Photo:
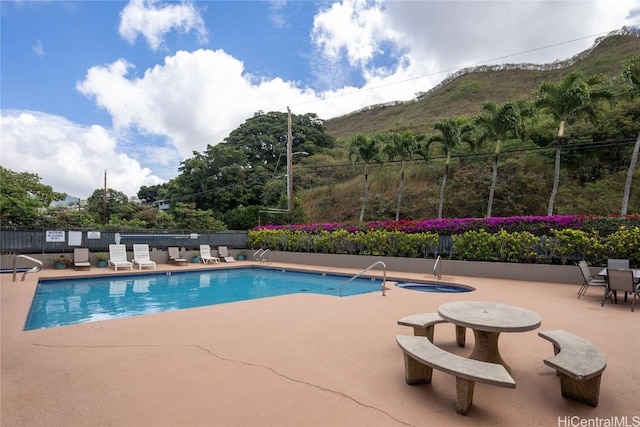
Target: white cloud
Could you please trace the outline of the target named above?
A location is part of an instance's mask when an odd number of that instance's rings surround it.
[[[63,192],[76,197],[85,198],[104,185],[104,171],[107,170],[108,186],[131,196],[135,195],[142,185],[153,185],[161,183],[161,179],[151,173],[150,169],[142,168],[138,162],[125,154],[119,153],[118,143],[115,137],[102,127],[97,125],[86,127],[71,122],[59,116],[30,111],[3,110],[1,118],[2,132],[2,166],[16,172],[29,172],[38,174],[43,184],[51,186],[54,191]]]
[[[195,31],[201,42],[206,42],[207,32],[203,19],[191,2],[183,0],[180,4],[161,5],[155,0],[131,0],[121,13],[121,20],[119,28],[119,33],[128,43],[133,44],[139,35],[143,36],[152,50],[157,50],[162,46],[166,33],[175,30],[185,33]]]
[[[364,68],[377,54],[381,53],[380,43],[390,41],[397,44],[402,44],[398,34],[393,27],[386,23],[382,0],[345,0],[340,3],[335,3],[328,9],[316,15],[314,19],[312,34],[313,41],[322,51],[326,57],[336,59],[344,54],[351,66],[359,66]]]
[[[181,51],[165,59],[165,63],[146,70],[142,77],[130,77],[127,72],[133,66],[122,59],[106,66],[95,66],[88,71],[85,79],[77,84],[77,90],[94,100],[112,116],[114,128],[119,131],[130,128],[144,133],[167,136],[183,158],[190,156],[193,150],[203,151],[207,144],[219,143],[225,136],[257,111],[284,111],[287,105],[316,99],[313,92],[301,90],[281,79],[261,80],[245,74],[243,63],[222,51],[198,50],[194,52]]]
[[[41,41],[42,40],[36,40],[36,41],[32,47],[33,50],[36,55],[41,57],[46,55],[45,54],[44,48]]]
[[[312,39],[322,57],[313,63],[322,69],[314,69],[314,75],[326,75],[322,68],[331,67],[334,75],[344,77],[358,68],[366,87],[392,81],[412,79],[410,83],[396,87],[397,96],[388,100],[403,99],[415,92],[428,90],[432,85],[457,69],[485,63],[543,63],[566,59],[590,46],[597,35],[636,22],[640,0],[621,0],[612,2],[605,0],[551,1],[412,1],[342,0],[319,12],[314,19]],[[376,60],[386,61],[387,67],[376,67]]]
[[[284,28],[287,24],[285,16],[282,14],[282,10],[287,6],[287,0],[269,0],[269,11],[268,15],[271,22],[276,28]]]
[[[633,4],[638,4],[638,0],[623,0],[615,2],[597,0],[593,1],[510,1],[404,2],[388,2],[386,11],[389,24],[398,30],[410,46],[410,56],[416,60],[432,57],[444,68],[458,67],[507,55],[514,54],[616,29],[624,24],[626,15]],[[593,36],[579,42],[563,44],[523,55],[514,56],[509,62],[548,62],[558,59],[564,59],[592,45]]]

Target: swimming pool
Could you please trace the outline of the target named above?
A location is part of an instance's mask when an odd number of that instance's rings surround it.
[[[103,320],[248,300],[297,293],[312,293],[338,296],[340,286],[350,277],[346,276],[254,267],[244,268],[233,268],[188,272],[171,272],[152,274],[116,275],[104,277],[88,277],[72,279],[41,280],[38,284],[24,330],[40,329]],[[349,282],[342,290],[343,297],[381,290],[382,280],[369,278],[359,278]]]

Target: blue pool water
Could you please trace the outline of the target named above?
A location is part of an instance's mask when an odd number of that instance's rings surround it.
[[[24,330],[40,329],[108,319],[146,314],[297,293],[313,293],[339,296],[339,287],[350,277],[337,275],[328,275],[261,268],[232,268],[193,272],[182,272],[112,276],[57,280],[39,280]],[[346,296],[381,290],[381,281],[368,278],[357,278],[343,287],[342,295]]]

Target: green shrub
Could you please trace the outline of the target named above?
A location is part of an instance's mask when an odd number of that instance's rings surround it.
[[[588,234],[582,230],[566,229],[561,230],[552,230],[552,237],[553,251],[556,256],[559,257],[561,264],[565,265],[567,263],[569,256],[573,255],[575,257],[581,259],[587,254],[587,249],[589,245],[590,241]]]
[[[631,266],[640,266],[640,227],[627,228],[626,226],[621,226],[617,231],[609,235],[605,240],[603,244],[608,258],[628,258]]]
[[[457,259],[472,261],[498,261],[497,249],[498,245],[495,235],[487,232],[483,229],[476,231],[468,231],[461,234],[452,236],[452,243]]]

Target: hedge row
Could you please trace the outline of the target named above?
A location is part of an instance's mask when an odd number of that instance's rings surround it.
[[[563,264],[585,258],[591,265],[602,265],[609,258],[628,258],[632,266],[640,266],[640,226],[621,226],[603,236],[597,231],[566,228],[549,230],[544,235],[536,235],[529,231],[509,231],[504,229],[494,232],[484,229],[466,231],[452,236],[451,253],[444,254],[454,259],[476,261],[489,261]],[[248,241],[250,247],[282,251],[403,257],[435,257],[440,254],[440,234],[433,232],[408,232],[375,228],[367,231],[342,229],[313,231],[305,231],[288,227],[260,227],[249,232]]]

